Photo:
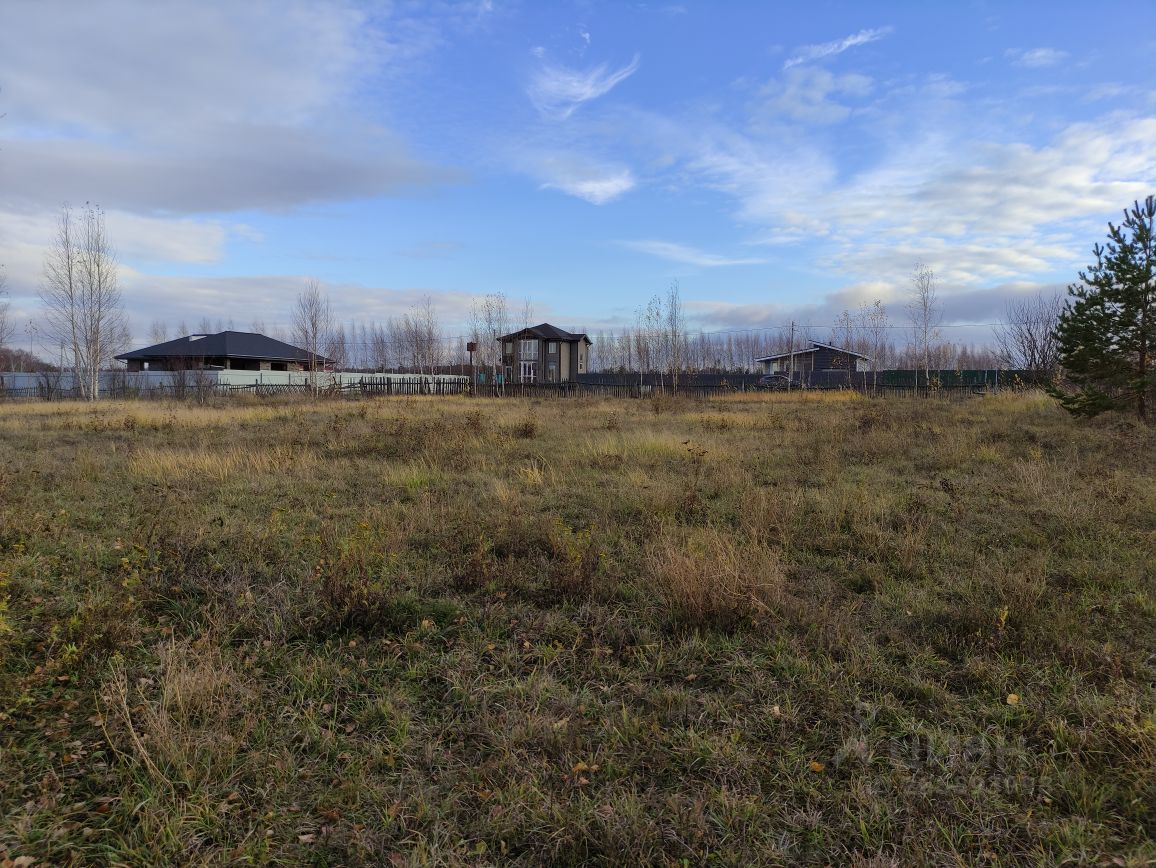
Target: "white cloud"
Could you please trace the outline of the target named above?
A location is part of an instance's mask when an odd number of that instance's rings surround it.
[[[596,205],[602,205],[615,200],[635,187],[636,181],[628,168],[604,174],[595,174],[581,173],[560,177],[541,185],[542,189],[556,189]]]
[[[610,70],[605,63],[589,70],[578,70],[560,66],[544,66],[533,76],[527,92],[535,106],[544,116],[563,120],[569,117],[582,105],[604,95],[639,69],[640,58],[636,54],[631,63],[616,70]]]
[[[839,54],[853,47],[873,42],[883,38],[892,32],[893,28],[889,26],[879,28],[865,29],[840,39],[824,43],[801,46],[796,49],[796,53],[784,62],[783,68],[787,69],[800,64],[817,60]]]
[[[409,155],[397,139],[377,130],[354,126],[340,130],[239,124],[201,128],[191,139],[179,132],[139,139],[131,144],[69,139],[9,141],[4,154],[12,170],[0,198],[0,206],[36,203],[53,208],[63,201],[95,201],[109,208],[148,214],[168,213],[188,214],[260,209],[284,209],[307,203],[403,192],[451,179],[452,174],[425,164]]]
[[[850,107],[832,99],[833,96],[864,97],[872,91],[873,83],[869,77],[858,74],[836,75],[827,70],[813,67],[798,67],[787,71],[782,79],[771,82],[763,89],[764,107],[771,115],[804,122],[831,123],[844,119],[852,112]]]
[[[110,210],[179,214],[289,207],[303,203],[387,193],[440,180],[396,138],[354,112],[353,96],[358,86],[412,61],[437,43],[437,32],[427,21],[368,13],[349,1],[328,3],[208,0],[179,6],[112,0],[79,5],[64,16],[45,4],[18,4],[16,17],[0,29],[0,76],[7,115],[5,159],[9,179],[0,193],[0,207],[57,209],[61,201],[98,201]]]
[[[1083,266],[1091,244],[1103,235],[1105,224],[1132,200],[1151,192],[1151,179],[1156,176],[1156,117],[1109,115],[1094,122],[1073,124],[1042,144],[985,140],[991,129],[964,130],[938,114],[904,103],[908,123],[888,124],[880,158],[849,174],[833,158],[825,142],[787,129],[754,127],[745,132],[706,127],[690,143],[685,165],[692,178],[735,197],[738,217],[754,227],[760,243],[805,243],[817,248],[816,267],[862,279],[885,280],[901,286],[918,258],[940,271],[948,291],[1016,279],[1050,280]]]
[[[1047,68],[1058,64],[1069,56],[1068,52],[1053,48],[1043,47],[1028,50],[1010,49],[1006,52],[1006,56],[1011,59],[1014,65],[1029,68]]]
[[[410,154],[402,142],[353,103],[366,82],[391,82],[439,43],[448,26],[468,25],[466,11],[453,11],[454,22],[382,9],[371,13],[350,0],[317,4],[303,0],[255,0],[241,4],[220,0],[178,4],[104,0],[76,5],[65,15],[43,3],[15,3],[0,30],[0,77],[5,114],[4,183],[0,188],[0,261],[5,263],[22,311],[33,312],[43,256],[62,202],[97,202],[106,209],[109,232],[123,258],[122,279],[130,306],[150,306],[151,280],[128,265],[147,262],[205,264],[221,261],[229,238],[255,238],[252,228],[229,221],[195,217],[233,211],[290,209],[309,203],[395,194],[442,182],[449,177]]]
[[[702,267],[719,267],[764,264],[766,259],[751,257],[732,258],[712,253],[687,245],[656,240],[631,240],[618,242],[621,246],[657,257],[680,263]]]
[[[601,160],[585,154],[559,150],[528,151],[524,150],[511,156],[522,169],[539,181],[539,190],[557,190],[596,205],[606,204],[629,192],[637,186],[637,180],[629,167],[615,161]]]

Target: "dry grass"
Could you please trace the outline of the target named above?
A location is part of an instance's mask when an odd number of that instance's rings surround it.
[[[1008,395],[962,403],[868,401],[852,394],[732,395],[717,401],[480,401],[428,398],[337,403],[6,405],[0,416],[0,821],[0,860],[27,857],[51,864],[237,863],[1034,864],[1149,861],[1155,760],[1156,442],[1152,431],[1119,417],[1076,423],[1039,395]]]
[[[663,529],[648,547],[646,559],[646,581],[655,591],[664,607],[680,621],[693,626],[733,627],[742,622],[750,623],[773,615],[782,597],[784,578],[779,552],[755,540],[735,538],[732,534],[708,527]]]

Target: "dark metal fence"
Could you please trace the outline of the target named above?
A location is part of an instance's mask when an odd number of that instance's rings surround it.
[[[303,384],[258,384],[238,385],[199,383],[160,386],[144,389],[119,382],[102,389],[101,399],[204,400],[246,395],[265,398],[288,395],[340,398],[379,396],[445,396],[468,395],[499,398],[519,397],[540,399],[594,397],[630,399],[647,399],[664,396],[701,400],[759,391],[756,377],[728,378],[686,378],[677,387],[654,378],[647,382],[614,382],[602,378],[564,383],[508,384],[471,384],[468,378],[405,378],[369,375],[352,382],[317,387]],[[1035,388],[1042,384],[1037,376],[1024,371],[933,371],[930,379],[921,371],[883,371],[879,372],[837,372],[842,381],[822,377],[819,382],[797,383],[792,387],[800,396],[849,390],[869,397],[892,398],[935,398],[960,400],[1010,389]],[[78,400],[83,397],[78,390],[41,386],[0,390],[0,399]]]

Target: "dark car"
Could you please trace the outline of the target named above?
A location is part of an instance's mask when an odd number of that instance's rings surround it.
[[[798,384],[792,385],[790,380],[787,376],[780,374],[772,374],[763,376],[755,383],[754,388],[758,390],[777,391],[785,391],[791,388],[800,388]]]

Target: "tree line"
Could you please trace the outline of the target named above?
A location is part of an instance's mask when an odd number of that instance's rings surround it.
[[[1066,298],[1045,294],[1010,301],[989,345],[967,345],[944,340],[937,276],[927,264],[915,263],[901,320],[894,322],[881,299],[841,312],[826,331],[808,325],[716,332],[689,329],[677,283],[636,310],[633,326],[592,334],[590,371],[660,375],[676,386],[680,377],[696,372],[751,372],[757,358],[806,348],[812,339],[863,354],[872,370],[895,368],[934,370],[1000,367],[1046,373],[1053,392],[1071,412],[1089,416],[1110,409],[1133,409],[1142,419],[1150,416],[1156,382],[1150,357],[1156,337],[1156,198],[1150,196],[1126,210],[1119,226],[1110,222],[1107,244],[1093,246],[1094,263],[1079,273]],[[464,335],[448,336],[428,295],[401,315],[377,323],[340,324],[319,281],[311,280],[295,301],[288,330],[254,321],[248,328],[297,345],[327,367],[373,371],[407,370],[426,374],[470,361],[496,374],[502,364],[500,336],[516,330],[507,297],[493,292],[472,303]],[[87,203],[79,209],[63,206],[46,256],[39,293],[42,306],[41,325],[32,333],[58,352],[55,369],[74,372],[81,396],[94,401],[100,394],[100,374],[127,345],[130,335],[118,282],[118,262],[100,207]],[[4,273],[0,269],[0,370],[47,365],[10,344],[15,331]],[[233,323],[204,319],[197,325],[201,334],[232,329]],[[150,337],[157,344],[170,338],[166,323],[153,321]],[[534,309],[528,300],[521,310],[521,326],[531,325]],[[181,321],[173,337],[191,333]],[[467,356],[467,340],[476,350]]]

